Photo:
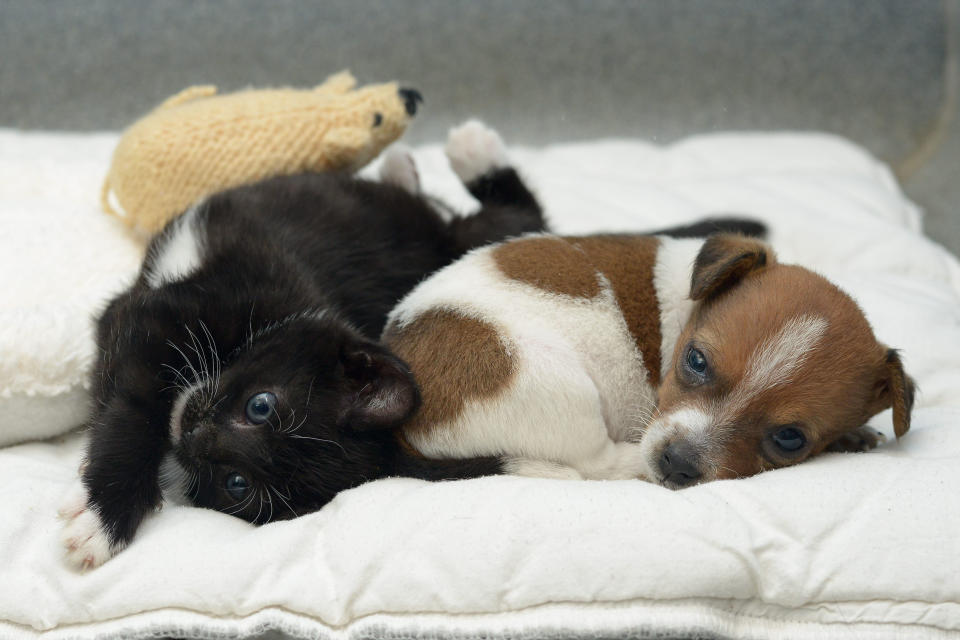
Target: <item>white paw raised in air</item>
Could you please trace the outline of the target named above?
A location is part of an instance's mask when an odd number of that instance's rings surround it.
[[[111,558],[117,551],[111,548],[108,536],[101,523],[97,514],[88,508],[86,490],[78,480],[71,489],[58,512],[59,516],[64,522],[60,540],[65,549],[67,564],[79,570],[86,570],[96,568]]]
[[[494,169],[508,166],[506,148],[498,133],[478,120],[471,120],[449,131],[445,152],[454,171],[463,182],[467,184]]]
[[[413,194],[418,194],[420,190],[419,175],[414,161],[408,147],[401,145],[394,145],[384,153],[379,172],[381,182],[399,187]]]

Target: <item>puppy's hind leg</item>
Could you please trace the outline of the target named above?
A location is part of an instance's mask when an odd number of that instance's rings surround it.
[[[445,151],[452,167],[470,192],[482,205],[480,211],[471,216],[455,219],[449,224],[454,245],[462,252],[513,236],[546,230],[541,205],[509,164],[504,143],[496,131],[474,120],[452,130],[449,135]]]

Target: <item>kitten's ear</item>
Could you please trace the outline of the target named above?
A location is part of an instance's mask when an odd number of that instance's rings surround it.
[[[752,272],[760,270],[776,261],[775,255],[769,245],[760,240],[736,234],[722,233],[710,236],[701,247],[694,264],[689,297],[693,300],[702,300],[727,290]]]
[[[420,394],[411,372],[405,363],[377,344],[365,342],[350,342],[341,349],[340,357],[344,373],[342,403],[337,426],[363,431],[391,428],[399,425],[413,414],[420,405]]]

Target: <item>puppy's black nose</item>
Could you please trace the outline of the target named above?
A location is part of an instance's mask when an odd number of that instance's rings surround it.
[[[423,97],[418,90],[407,88],[402,88],[397,91],[404,103],[405,109],[410,116],[416,115],[418,104],[423,103]]]
[[[687,486],[696,482],[703,475],[696,464],[697,455],[693,448],[683,442],[671,442],[664,450],[658,462],[658,466],[666,481],[680,487]]]

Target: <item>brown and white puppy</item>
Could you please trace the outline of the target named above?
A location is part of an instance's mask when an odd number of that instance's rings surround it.
[[[862,312],[851,298],[824,278],[802,267],[779,264],[768,244],[741,236],[722,234],[699,240],[633,235],[575,237],[531,236],[476,250],[419,285],[392,311],[383,339],[411,368],[422,389],[422,409],[400,432],[405,443],[430,458],[502,456],[504,472],[526,475],[595,478],[642,478],[674,489],[713,479],[742,477],[799,462],[825,450],[868,449],[877,443],[875,432],[863,426],[870,417],[891,406],[897,437],[908,431],[914,386],[895,351],[878,342]]]

